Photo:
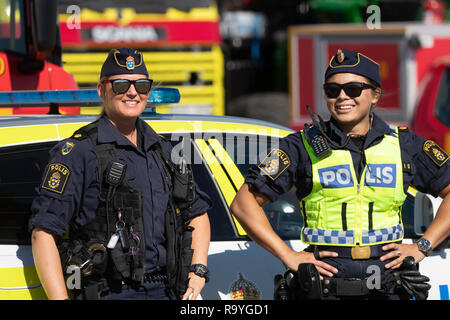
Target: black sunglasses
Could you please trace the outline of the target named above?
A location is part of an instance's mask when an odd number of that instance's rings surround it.
[[[353,98],[359,97],[364,89],[377,89],[372,85],[361,82],[350,82],[345,84],[331,83],[325,83],[323,86],[325,93],[328,98],[337,98],[340,94],[342,88],[348,97]]]
[[[106,80],[102,82],[105,83],[111,83],[113,92],[117,94],[123,94],[127,92],[132,84],[133,84],[136,90],[139,94],[148,94],[151,89],[153,81],[152,79],[139,79],[135,80],[121,79],[115,79],[111,80]]]

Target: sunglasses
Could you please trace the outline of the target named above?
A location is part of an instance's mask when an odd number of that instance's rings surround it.
[[[350,82],[345,84],[331,83],[325,83],[323,86],[325,93],[328,98],[337,98],[340,94],[341,90],[343,89],[345,93],[348,97],[353,98],[359,97],[364,89],[377,89],[372,85],[361,82]]]
[[[148,94],[151,89],[153,81],[152,79],[139,79],[135,80],[121,79],[116,79],[112,80],[106,80],[101,83],[111,83],[113,92],[117,94],[123,94],[127,92],[132,84],[133,84],[136,90],[139,94]]]

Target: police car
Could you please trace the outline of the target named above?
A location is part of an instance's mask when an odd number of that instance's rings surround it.
[[[149,112],[141,116],[157,132],[171,142],[178,153],[191,161],[195,179],[200,188],[208,193],[214,204],[208,212],[211,225],[211,241],[208,260],[211,277],[201,294],[201,299],[228,299],[237,300],[273,299],[273,277],[285,271],[282,263],[250,240],[228,208],[243,182],[248,168],[260,161],[266,150],[277,145],[278,139],[292,133],[290,129],[267,122],[243,118],[195,115],[172,115]],[[71,136],[75,130],[96,119],[94,115],[17,115],[0,117],[0,299],[47,299],[39,280],[34,265],[27,226],[30,206],[48,160],[48,150],[62,139]],[[299,240],[302,224],[302,215],[294,189],[276,201],[265,205],[264,210],[275,231],[295,250],[302,250],[306,246]],[[0,105],[68,105],[76,103],[87,105],[99,103],[95,90],[58,91],[56,92],[0,93]],[[430,223],[441,201],[410,188],[402,213],[406,235],[405,242],[411,242],[419,237]],[[421,272],[430,277],[432,286],[428,299],[449,299],[450,265],[448,241],[444,241],[442,245],[434,250],[433,254],[420,263]],[[151,101],[156,104],[170,100],[170,92],[163,88],[152,90]]]

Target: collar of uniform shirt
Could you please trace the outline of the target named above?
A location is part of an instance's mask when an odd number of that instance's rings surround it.
[[[131,145],[131,142],[120,133],[109,120],[106,115],[99,119],[99,123],[98,125],[100,130],[98,130],[98,143],[109,143],[114,142],[121,146]],[[139,135],[143,136],[144,150],[146,151],[151,148],[153,144],[160,141],[160,138],[153,129],[142,120],[143,119],[138,118],[136,124],[138,136]]]
[[[143,147],[144,151],[148,151],[155,143],[160,143],[162,138],[154,131],[152,127],[148,125],[145,121],[139,118],[138,118],[136,126],[138,130],[138,133],[142,135],[143,141]]]
[[[392,132],[389,126],[380,118],[374,113],[371,128],[366,135],[364,145],[364,149],[374,144],[374,141],[381,140],[384,135]],[[334,118],[330,117],[330,120],[325,122],[326,128],[327,133],[332,140],[339,144],[343,143],[347,137],[345,133],[341,131],[337,122]],[[360,148],[357,147],[353,142],[349,142],[346,148],[360,153]]]

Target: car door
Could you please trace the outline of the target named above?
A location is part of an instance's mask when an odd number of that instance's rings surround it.
[[[211,223],[211,241],[208,259],[208,265],[211,271],[211,281],[207,284],[202,292],[202,299],[231,299],[235,300],[254,299],[273,299],[273,279],[275,275],[285,271],[281,262],[276,259],[258,245],[249,239],[245,231],[231,213],[229,207],[236,193],[243,183],[247,170],[253,165],[258,163],[258,154],[265,153],[272,143],[276,143],[278,138],[255,134],[209,133],[201,137],[192,139],[193,148],[202,155],[203,161],[193,165],[194,176],[200,188],[213,197],[213,202],[220,203],[220,210],[213,209],[208,212]],[[264,210],[274,229],[286,243],[298,251],[304,247],[299,239],[302,222],[301,212],[295,196],[295,189],[287,194],[280,197],[278,201],[264,205]]]
[[[0,279],[0,299],[45,299],[46,295],[41,285],[34,266],[30,242],[30,235],[27,230],[31,202],[36,194],[35,189],[39,184],[48,160],[48,151],[56,143],[52,142],[20,145],[0,148]]]

